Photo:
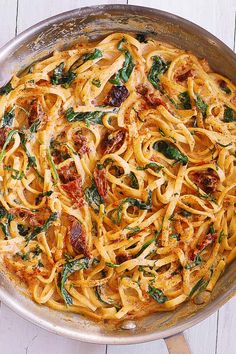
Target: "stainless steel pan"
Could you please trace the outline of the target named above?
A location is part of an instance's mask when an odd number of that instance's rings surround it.
[[[161,40],[191,51],[200,57],[206,57],[213,69],[225,75],[234,81],[236,74],[236,55],[223,43],[205,30],[186,20],[168,13],[149,8],[124,5],[105,5],[79,9],[61,14],[46,20],[32,27],[11,41],[0,50],[0,86],[6,83],[14,71],[21,71],[32,62],[50,54],[55,48],[59,49],[71,46],[82,34],[92,39],[98,39],[114,31],[135,32],[144,32]],[[37,305],[21,293],[19,287],[10,282],[4,274],[0,274],[0,297],[2,301],[19,314],[34,323],[50,331],[75,339],[87,342],[113,344],[128,344],[144,342],[172,336],[187,329],[212,314],[236,292],[236,279],[235,264],[231,264],[219,281],[213,292],[211,302],[204,307],[189,302],[178,308],[173,312],[152,315],[136,321],[136,327],[131,330],[127,330],[109,325],[99,325],[78,315],[61,313],[51,310],[44,306]],[[172,340],[168,340],[169,350],[173,349]],[[177,346],[178,352],[184,353],[184,349]]]

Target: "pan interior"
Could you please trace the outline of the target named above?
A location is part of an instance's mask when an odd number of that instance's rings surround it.
[[[62,49],[71,47],[74,43],[84,39],[97,40],[113,32],[124,32],[145,33],[160,40],[192,52],[199,57],[206,57],[213,69],[226,76],[233,81],[236,76],[236,56],[226,45],[204,30],[181,18],[156,10],[134,6],[114,5],[106,5],[75,10],[56,16],[33,27],[2,48],[0,55],[0,86],[6,83],[11,77],[14,72],[22,71],[33,62],[49,55],[54,49]],[[80,316],[69,313],[60,313],[34,303],[19,291],[19,286],[9,280],[5,273],[0,273],[0,296],[5,303],[27,319],[47,329],[66,336],[88,342],[116,344],[128,344],[148,341],[169,336],[187,328],[207,317],[232,296],[236,289],[236,276],[233,263],[228,268],[217,284],[212,294],[211,302],[205,307],[190,303],[186,303],[172,312],[159,313],[136,321],[138,327],[131,331],[123,330],[119,327],[108,324],[100,325]]]

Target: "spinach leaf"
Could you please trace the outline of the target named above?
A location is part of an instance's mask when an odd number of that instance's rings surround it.
[[[150,210],[152,206],[152,193],[149,189],[147,201],[145,202],[141,201],[141,200],[129,197],[124,200],[124,203],[128,203],[130,206],[134,206],[140,209],[141,210]]]
[[[17,227],[18,231],[20,235],[26,237],[29,232],[29,228],[25,226],[22,224],[18,224]]]
[[[104,204],[104,200],[103,199],[100,195],[96,186],[95,182],[93,180],[91,187],[87,187],[84,194],[87,202],[96,212],[99,212],[100,206],[102,204]]]
[[[153,63],[148,74],[148,79],[154,87],[154,88],[159,89],[160,89],[160,75],[164,73],[168,70],[169,65],[163,60],[158,56],[153,56],[152,59],[153,59]]]
[[[162,153],[166,158],[170,159],[175,160],[175,163],[181,163],[182,165],[186,165],[188,162],[188,157],[182,153],[181,154],[180,150],[168,142],[166,141],[158,141],[153,144],[153,148],[157,151]]]
[[[214,234],[216,232],[213,224],[211,224],[209,228],[209,232],[210,234]]]
[[[128,237],[130,237],[141,231],[140,227],[137,226],[133,227],[127,227],[129,226],[125,227],[125,229],[132,231],[132,232],[128,234]]]
[[[120,86],[122,85],[122,81],[120,77],[120,73],[119,71],[114,75],[112,77],[109,81],[110,83],[116,86]]]
[[[123,81],[124,83],[128,81],[131,74],[135,65],[134,65],[132,57],[129,51],[127,49],[124,53],[125,57],[125,60],[122,67],[109,81],[111,83],[116,86],[121,86],[122,84]]]
[[[178,95],[178,98],[180,102],[183,109],[187,110],[192,108],[191,106],[191,102],[190,97],[187,91],[183,92]]]
[[[111,262],[107,262],[105,263],[107,267],[114,268],[116,268],[120,266],[119,264],[109,263]]]
[[[232,143],[224,144],[217,142],[215,143],[222,147],[227,147],[232,145]]]
[[[134,172],[131,171],[129,175],[130,180],[130,184],[131,188],[138,189],[139,189],[139,183],[137,178]]]
[[[149,285],[148,290],[148,294],[156,301],[160,304],[166,303],[165,302],[169,299],[164,295],[163,291],[151,285]]]
[[[36,133],[41,123],[40,119],[38,119],[34,121],[30,127],[30,132],[32,133]]]
[[[95,49],[92,53],[88,53],[83,55],[77,60],[74,62],[70,69],[70,71],[76,70],[83,64],[87,61],[90,60],[94,60],[103,57],[102,51],[96,48]]]
[[[123,208],[123,205],[127,203],[131,206],[134,206],[140,209],[141,210],[150,210],[152,206],[152,193],[150,190],[148,193],[148,197],[146,202],[133,198],[129,197],[125,199],[121,202],[119,206],[111,211],[111,219],[113,223],[119,225],[121,221],[121,217]],[[115,218],[114,216],[115,213]]]
[[[61,62],[53,71],[53,73],[51,77],[51,83],[54,85],[62,85],[66,88],[68,88],[75,78],[77,74],[70,70],[67,72],[64,71],[64,62]]]
[[[22,180],[25,176],[24,172],[22,171],[17,170],[13,168],[10,166],[5,166],[4,169],[5,170],[14,172],[11,175],[12,178],[16,180]]]
[[[52,173],[55,183],[57,183],[59,179],[59,177],[56,166],[55,165],[55,164],[50,151],[50,148],[48,148],[47,151],[47,157],[50,164]]]
[[[3,217],[7,217],[8,213],[4,206],[0,204],[0,219],[5,218]]]
[[[10,238],[11,236],[9,230],[10,222],[13,220],[14,216],[10,213],[1,205],[0,208],[0,219],[4,219],[0,224],[0,228],[1,228],[4,234],[5,238],[5,240]]]
[[[5,237],[3,238],[6,240],[10,238],[9,227],[9,225],[5,223],[0,223],[0,227]]]
[[[100,86],[101,88],[101,81],[98,79],[93,79],[92,82],[93,85],[99,88]]]
[[[124,51],[124,47],[123,49],[124,44],[128,43],[127,42],[126,38],[124,37],[118,42],[117,49],[120,51]]]
[[[232,122],[236,121],[234,117],[234,113],[233,109],[227,106],[225,106],[223,120],[225,122]]]
[[[9,81],[6,85],[0,88],[0,96],[5,95],[6,95],[12,91],[13,90],[12,86],[10,82]]]
[[[85,54],[84,57],[84,62],[90,60],[94,60],[100,58],[104,57],[103,56],[102,51],[100,49],[96,48],[95,49],[92,53]]]
[[[176,109],[180,109],[181,108],[179,104],[175,102],[175,100],[168,95],[166,93],[166,96],[169,100],[175,107]]]
[[[89,263],[89,258],[83,258],[81,259],[71,260],[64,264],[61,274],[61,277],[59,285],[62,296],[67,306],[68,305],[72,305],[73,303],[72,298],[65,288],[65,284],[69,276],[73,273],[77,271],[79,271],[83,269],[87,269],[89,267],[90,261]]]
[[[206,117],[208,106],[204,101],[199,95],[196,95],[195,103],[197,108],[201,111],[203,118],[207,118]]]
[[[165,167],[164,166],[156,164],[157,163],[151,162],[153,163],[149,163],[142,167],[140,166],[137,167],[137,170],[145,170],[149,168],[153,170],[153,171],[157,173],[160,172],[161,169]]]
[[[36,227],[26,238],[27,243],[28,243],[32,240],[36,238],[38,234],[40,234],[42,232],[46,232],[48,229],[52,224],[58,218],[58,214],[55,212],[53,212],[45,222],[44,225]]]
[[[33,256],[33,258],[40,255],[41,252],[42,254],[42,250],[39,245],[36,245],[35,249],[32,250]]]
[[[211,194],[209,193],[210,194],[205,193],[205,194],[198,193],[199,198],[203,199],[204,200],[208,200],[218,205],[216,198]]]
[[[114,300],[106,298],[104,296],[102,292],[102,286],[97,286],[95,289],[95,293],[99,301],[107,305],[109,305],[116,306]]]
[[[18,134],[18,130],[11,130],[8,135],[2,148],[0,155],[0,163],[1,163],[4,156],[7,145],[10,143],[13,137],[17,132]]]
[[[13,120],[15,116],[15,109],[13,106],[9,111],[4,114],[3,119],[2,127],[11,126],[13,122]]]
[[[154,238],[153,238],[144,243],[140,250],[139,251],[135,256],[135,258],[140,256],[147,247],[155,241],[156,241],[156,237]]]
[[[125,51],[125,60],[122,69],[120,71],[120,75],[121,79],[125,82],[127,82],[132,72],[134,67],[134,63],[133,62],[132,57],[129,51]]]
[[[180,234],[178,233],[174,233],[170,235],[170,238],[174,239],[175,238],[178,242],[180,239]]]
[[[202,263],[202,259],[200,255],[201,254],[197,254],[195,257],[194,261],[190,263],[188,263],[185,267],[185,269],[190,269],[190,270],[195,267],[201,264]]]
[[[21,143],[26,154],[28,159],[28,164],[27,168],[28,170],[31,166],[32,167],[41,181],[44,181],[44,179],[42,175],[41,175],[37,169],[36,158],[30,154],[28,150],[26,145],[27,141],[26,135],[22,132],[19,133],[20,137]]]
[[[25,253],[23,253],[17,252],[15,255],[20,257],[23,261],[25,261],[29,260],[30,256],[30,251],[29,251]]]
[[[73,71],[69,71],[63,75],[62,82],[64,88],[68,88],[74,80],[76,77],[77,76],[76,73],[72,72]]]
[[[36,205],[40,204],[42,200],[42,198],[46,196],[47,197],[51,196],[53,192],[51,189],[50,191],[48,191],[41,193],[36,197],[35,201]]]
[[[218,240],[219,243],[221,243],[225,235],[223,230],[221,230]]]
[[[230,94],[231,93],[231,89],[230,91],[229,87],[225,86],[226,87],[221,87],[221,90],[225,92],[226,94]]]
[[[223,80],[221,80],[218,82],[219,84],[220,89],[226,93],[226,94],[230,94],[231,92],[230,88],[226,85],[228,84]]]
[[[102,119],[106,113],[100,111],[88,112],[75,112],[71,106],[65,113],[66,119],[70,122],[81,121],[85,121],[85,122],[88,126],[90,123],[97,124],[103,124]]]
[[[186,210],[182,209],[181,208],[180,214],[185,217],[188,217],[192,215],[192,213]]]
[[[61,62],[53,71],[53,73],[51,77],[51,83],[54,85],[58,85],[62,83],[63,74],[64,68],[64,62]]]
[[[208,281],[207,281],[203,278],[201,278],[195,285],[192,289],[189,295],[189,297],[192,297],[195,292],[202,289],[206,287],[208,283]]]

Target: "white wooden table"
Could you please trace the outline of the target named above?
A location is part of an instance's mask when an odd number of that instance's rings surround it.
[[[146,352],[150,354],[168,354],[163,340],[156,341],[151,343],[128,346],[111,346],[87,344],[64,338],[47,332],[24,320],[14,313],[3,304],[1,304],[0,323],[0,354],[108,354],[140,354]],[[236,0],[137,0],[123,0],[117,2],[154,7],[171,12],[186,18],[200,25],[214,34],[232,48],[236,49]],[[0,47],[19,33],[37,22],[61,12],[80,7],[104,3],[115,3],[117,1],[91,0],[0,0]],[[186,336],[193,354],[236,354],[236,337],[235,333],[236,323],[236,297],[208,319],[185,332]]]

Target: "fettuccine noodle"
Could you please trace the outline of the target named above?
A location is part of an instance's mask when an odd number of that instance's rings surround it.
[[[224,269],[236,256],[235,178],[236,106],[236,86],[226,78],[213,72],[205,59],[201,60],[188,52],[140,35],[136,36],[115,32],[98,43],[84,42],[67,51],[55,52],[48,58],[32,65],[0,90],[0,114],[2,118],[0,132],[0,252],[2,265],[24,283],[34,301],[60,311],[69,311],[85,315],[97,320],[109,319],[115,321],[143,316],[153,312],[170,310],[189,299],[196,299],[199,294],[211,292]]]

